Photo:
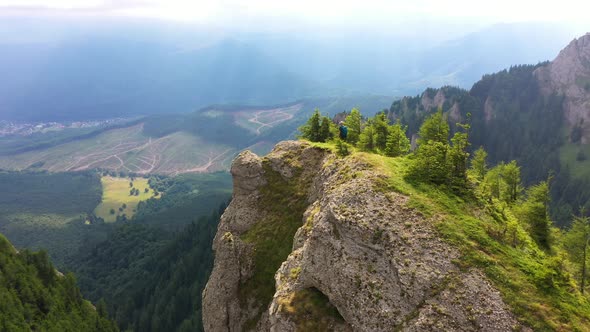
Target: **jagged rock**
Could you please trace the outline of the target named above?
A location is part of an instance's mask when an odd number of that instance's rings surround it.
[[[460,256],[457,251],[439,238],[430,220],[407,206],[408,197],[381,189],[383,176],[357,156],[341,159],[303,142],[282,142],[264,159],[257,178],[264,177],[267,181],[259,181],[261,187],[237,193],[222,218],[215,241],[215,266],[203,296],[203,318],[206,331],[243,331],[247,327],[260,331],[306,331],[312,323],[316,330],[349,331],[477,331],[510,331],[521,326],[503,303],[498,291],[476,270],[462,271],[452,262]],[[252,249],[239,236],[265,217],[266,209],[256,200],[272,175],[265,173],[265,163],[283,178],[296,183],[305,194],[308,208],[300,215],[301,225],[294,234],[292,250],[275,274],[275,292],[271,302],[257,308],[252,298],[238,300],[240,289],[252,274]],[[244,160],[241,156],[232,168],[232,174],[244,174],[239,170]],[[257,324],[246,324],[248,320],[260,316]]]
[[[586,143],[590,142],[590,32],[585,35],[574,40],[565,48],[564,48],[554,60],[546,66],[541,67],[535,70],[534,74],[538,81],[542,92],[548,96],[555,93],[565,96],[564,105],[565,117],[567,122],[570,127],[580,125],[583,129],[582,143]]]

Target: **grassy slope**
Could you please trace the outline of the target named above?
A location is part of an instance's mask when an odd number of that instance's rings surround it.
[[[462,257],[454,263],[463,269],[476,268],[481,269],[501,293],[504,300],[522,323],[538,331],[590,331],[590,300],[579,293],[578,288],[571,276],[571,265],[560,247],[554,245],[553,252],[549,254],[541,250],[527,233],[523,224],[518,219],[509,207],[496,201],[486,202],[476,197],[472,189],[460,197],[443,187],[412,181],[406,177],[412,161],[409,157],[391,158],[375,154],[356,152],[348,157],[370,162],[378,170],[387,175],[388,181],[374,184],[384,191],[392,190],[410,196],[409,205],[431,219],[442,238],[460,250]],[[336,151],[335,145],[328,143],[313,143],[314,145]],[[561,234],[555,228],[553,237],[558,238]]]
[[[550,255],[540,250],[508,207],[502,206],[497,202],[483,202],[470,193],[461,197],[449,192],[443,188],[426,184],[410,182],[404,177],[411,162],[408,158],[389,158],[372,154],[358,153],[354,157],[371,161],[380,170],[390,177],[387,183],[378,184],[384,190],[393,190],[408,195],[410,199],[410,205],[431,218],[443,238],[460,249],[463,257],[455,263],[463,268],[480,268],[500,291],[505,301],[522,322],[537,331],[566,330],[590,330],[590,304],[587,298],[580,295],[567,271],[567,262],[559,259],[560,254]],[[509,229],[508,235],[500,235],[504,229]],[[514,238],[518,244],[513,246]]]
[[[229,146],[208,141],[194,135],[180,131],[173,132],[164,137],[152,137],[144,131],[141,124],[136,124],[129,127],[108,130],[89,138],[78,139],[62,144],[41,149],[8,156],[0,156],[0,168],[20,170],[29,168],[36,164],[42,164],[37,168],[53,171],[71,171],[95,168],[103,168],[119,171],[140,173],[149,172],[172,174],[183,172],[206,165],[213,158],[213,164],[206,170],[213,171],[227,169],[233,150]]]
[[[129,178],[117,178],[106,176],[101,178],[103,189],[102,202],[98,205],[94,211],[95,215],[102,218],[107,222],[114,222],[117,216],[125,214],[129,220],[136,212],[136,208],[139,202],[155,197],[154,192],[148,184],[148,180],[144,178],[135,178],[133,181]],[[136,196],[130,194],[130,182],[133,183],[133,188],[138,189],[140,193]],[[126,207],[122,212],[118,210],[126,203]],[[111,209],[115,210],[115,214],[110,213]],[[148,188],[148,192],[144,191]]]

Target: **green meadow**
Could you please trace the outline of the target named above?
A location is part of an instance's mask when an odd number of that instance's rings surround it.
[[[136,211],[137,206],[139,202],[147,200],[151,198],[159,198],[160,196],[156,196],[154,190],[148,185],[148,179],[142,178],[120,178],[104,176],[101,180],[103,190],[102,201],[96,208],[94,212],[96,216],[102,218],[107,222],[112,222],[116,221],[118,216],[121,218],[124,214],[127,219],[132,218]],[[133,188],[139,192],[137,195],[130,193]]]

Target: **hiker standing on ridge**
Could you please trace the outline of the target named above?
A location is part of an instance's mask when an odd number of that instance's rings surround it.
[[[340,121],[339,124],[339,136],[341,140],[346,140],[348,131],[348,128],[345,126],[343,121]]]

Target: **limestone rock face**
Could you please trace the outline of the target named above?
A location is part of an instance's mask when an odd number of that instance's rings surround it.
[[[546,66],[540,67],[534,72],[542,91],[546,96],[556,92],[566,97],[564,101],[565,117],[567,122],[570,127],[578,125],[583,128],[583,143],[588,143],[590,138],[590,32],[585,35],[574,40],[565,48],[564,48],[554,60]]]
[[[332,331],[510,331],[521,326],[507,308],[499,294],[478,270],[462,271],[452,262],[460,257],[458,252],[439,238],[430,220],[407,206],[408,197],[379,188],[385,177],[356,155],[343,159],[303,142],[282,142],[263,160],[247,152],[241,154],[231,167],[235,186],[240,186],[221,220],[214,244],[216,257],[213,271],[203,295],[203,318],[206,331],[305,331],[310,329]],[[238,299],[241,289],[252,275],[254,248],[239,237],[263,218],[266,210],[258,204],[258,198],[270,181],[269,172],[275,172],[286,180],[304,176],[309,180],[299,189],[304,191],[307,206],[299,217],[302,222],[293,237],[292,251],[274,274],[275,292],[269,302],[257,309],[252,299]],[[244,180],[258,179],[247,186],[242,185]],[[255,323],[247,324],[257,317]]]

